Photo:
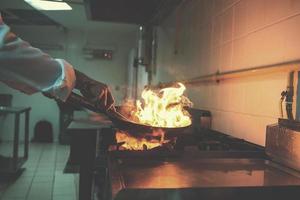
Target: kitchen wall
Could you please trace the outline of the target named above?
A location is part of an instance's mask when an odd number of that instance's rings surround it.
[[[123,99],[125,94],[127,81],[127,75],[128,57],[130,50],[135,46],[135,32],[126,34],[121,34],[117,32],[111,32],[99,30],[88,31],[80,30],[66,30],[61,28],[42,26],[19,26],[17,27],[12,27],[13,32],[17,33],[22,38],[38,47],[46,45],[60,45],[64,48],[62,50],[44,49],[45,52],[49,53],[52,57],[65,59],[69,62],[77,69],[83,72],[93,78],[109,85],[118,103]],[[13,106],[28,106],[32,107],[30,123],[30,136],[33,136],[34,127],[37,121],[45,119],[51,122],[54,128],[55,139],[57,139],[59,123],[59,110],[55,102],[46,98],[40,94],[35,94],[31,96],[28,96],[5,86],[4,84],[0,84],[0,93],[8,93],[13,94]],[[92,60],[84,58],[82,51],[84,46],[89,46],[113,49],[113,61],[97,60]],[[13,135],[13,118],[9,116],[0,116],[0,138],[5,141],[11,140]],[[23,130],[21,127],[22,134]]]
[[[300,0],[187,0],[159,27],[158,50],[158,71],[155,77],[156,82],[163,82],[186,79],[202,75],[241,69],[299,59],[300,53],[299,37],[300,33]],[[276,123],[279,113],[279,102],[281,90],[285,90],[287,82],[287,73],[272,73],[253,77],[233,79],[206,85],[196,85],[187,87],[188,95],[194,103],[196,107],[212,111],[213,119],[213,129],[262,145],[265,145],[265,130],[267,124]]]

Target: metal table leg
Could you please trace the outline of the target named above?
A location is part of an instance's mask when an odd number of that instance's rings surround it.
[[[20,114],[16,114],[15,117],[15,124],[14,131],[13,148],[13,169],[16,171],[18,168],[18,159],[19,143],[19,128],[20,118]]]
[[[26,111],[25,116],[25,130],[24,145],[24,156],[26,160],[28,158],[29,144],[29,111]]]
[[[93,177],[95,160],[96,148],[96,139],[97,133],[93,132],[95,133],[88,133],[86,134],[84,139],[82,142],[82,149],[80,163],[80,171],[79,190],[79,200],[92,200],[93,198]]]

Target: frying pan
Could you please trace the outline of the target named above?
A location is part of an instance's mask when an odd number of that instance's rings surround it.
[[[148,134],[153,132],[153,130],[161,129],[162,130],[168,135],[176,136],[180,134],[186,129],[190,127],[190,125],[182,127],[176,127],[172,128],[166,127],[156,127],[138,123],[128,119],[119,112],[121,108],[122,107],[114,107],[108,111],[98,110],[94,104],[84,97],[72,92],[69,97],[67,101],[69,103],[76,106],[81,106],[95,112],[104,114],[109,117],[109,118],[113,123],[119,130],[125,131],[135,136],[140,136],[144,134]]]

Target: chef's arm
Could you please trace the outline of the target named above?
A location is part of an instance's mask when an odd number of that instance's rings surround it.
[[[74,69],[69,63],[61,59],[54,59],[40,50],[31,46],[30,44],[17,37],[15,34],[11,33],[9,27],[4,24],[0,15],[0,80],[2,81],[11,87],[22,91],[28,94],[31,94],[35,92],[46,92],[59,99],[65,101],[75,86],[75,81],[76,81]]]
[[[54,59],[40,50],[31,46],[30,44],[18,38],[15,34],[11,33],[9,27],[3,23],[0,14],[0,80],[9,86],[29,94],[36,92],[42,92],[47,95],[47,96],[65,101],[75,87],[86,97],[95,102],[95,103],[99,109],[108,110],[112,108],[114,103],[114,99],[107,85],[92,79],[79,71],[75,71],[71,65],[65,61],[60,59]]]

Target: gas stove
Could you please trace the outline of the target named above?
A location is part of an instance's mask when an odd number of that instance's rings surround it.
[[[288,196],[292,199],[298,199],[300,192],[300,173],[292,169],[271,161],[265,153],[265,148],[231,136],[207,129],[198,129],[192,128],[177,138],[176,143],[171,146],[168,145],[144,151],[119,150],[115,149],[110,151],[106,148],[102,148],[99,164],[102,163],[99,174],[99,187],[98,198],[103,200],[120,199],[153,200],[151,199],[181,200],[186,199],[190,200],[197,199],[272,199],[282,199]],[[110,145],[102,145],[107,147]]]

